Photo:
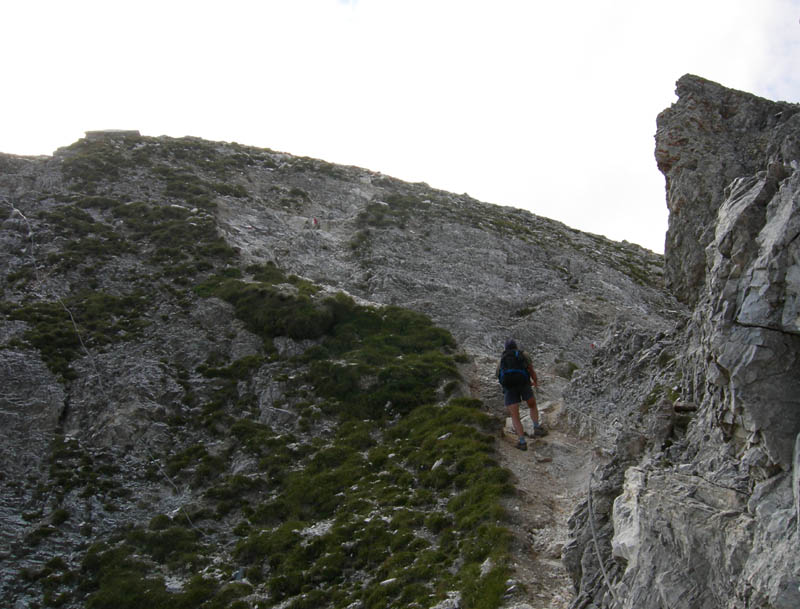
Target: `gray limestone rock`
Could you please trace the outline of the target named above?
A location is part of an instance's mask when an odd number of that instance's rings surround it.
[[[701,334],[709,338],[702,342],[701,356],[713,371],[707,378],[715,378],[717,415],[730,436],[738,443],[761,443],[770,460],[785,470],[790,467],[796,434],[800,431],[800,396],[797,391],[800,374],[800,341],[797,328],[797,294],[800,289],[800,245],[797,240],[800,229],[797,195],[800,190],[800,174],[785,172],[781,182],[763,171],[749,180],[737,179],[719,210],[716,235],[707,252],[709,266],[706,291],[701,300],[696,318]]]
[[[598,500],[599,518],[610,517],[613,533],[604,560],[621,568],[606,586],[597,567],[579,570],[573,557],[583,552],[585,568],[589,543],[586,524],[575,516],[568,555],[579,593],[572,607],[586,606],[590,601],[602,607],[768,608],[797,606],[798,590],[796,442],[800,428],[800,345],[797,334],[798,253],[800,176],[796,170],[799,164],[800,106],[755,98],[690,75],[678,81],[678,102],[659,116],[655,158],[666,178],[670,221],[665,259],[667,283],[679,299],[694,306],[692,316],[655,355],[665,368],[645,367],[643,379],[662,379],[663,397],[660,402],[632,390],[634,374],[649,346],[646,339],[633,340],[618,331],[601,345],[602,362],[577,375],[567,393],[595,411],[631,413],[623,421],[646,434],[649,449],[638,449],[629,441],[618,442],[610,466],[615,477],[624,472],[625,482],[613,490],[613,508],[604,513]],[[666,404],[676,400],[696,406],[673,415]]]
[[[696,76],[686,75],[677,82],[676,90],[678,101],[658,116],[655,155],[658,166],[666,179],[667,199],[670,215],[665,252],[665,267],[667,283],[680,300],[696,304],[705,275],[705,247],[714,239],[717,211],[725,198],[725,189],[737,178],[754,175],[772,162],[787,164],[796,159],[797,141],[796,129],[800,105],[769,101],[744,92],[736,91]]]
[[[794,498],[794,503],[798,534],[800,534],[800,434],[798,434],[795,444],[794,457],[792,475],[792,486]]]
[[[40,358],[32,351],[0,350],[0,377],[2,381],[0,392],[0,457],[4,478],[8,480],[21,479],[28,475],[37,476],[45,465],[47,451],[57,431],[65,406],[65,393],[62,386]],[[17,501],[3,492],[2,509],[11,508],[6,500]]]

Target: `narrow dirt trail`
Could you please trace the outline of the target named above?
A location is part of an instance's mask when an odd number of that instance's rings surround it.
[[[495,447],[498,462],[512,473],[516,493],[505,500],[504,505],[510,517],[509,527],[513,537],[511,548],[514,586],[507,596],[503,609],[567,609],[575,596],[573,586],[561,559],[562,549],[568,539],[567,521],[580,501],[586,497],[588,481],[595,468],[608,460],[605,452],[590,439],[573,432],[575,425],[568,422],[570,409],[562,400],[568,381],[544,371],[538,371],[540,387],[536,392],[541,420],[550,433],[542,438],[528,438],[528,451],[518,451],[507,410],[503,406],[502,394],[493,373],[496,361],[494,356],[487,354],[477,361],[471,377],[470,389],[473,396],[481,399],[489,412],[505,422]],[[522,425],[530,425],[527,408],[523,408]]]
[[[567,521],[575,506],[585,494],[588,476],[601,461],[591,445],[585,441],[553,429],[545,438],[528,439],[528,450],[524,452],[515,448],[515,437],[505,434],[497,443],[499,462],[513,473],[517,493],[506,501],[505,505],[511,517],[510,528],[513,534],[512,554],[515,571],[515,585],[506,607],[518,609],[567,609],[574,596],[573,587],[561,559],[561,551],[567,539]]]

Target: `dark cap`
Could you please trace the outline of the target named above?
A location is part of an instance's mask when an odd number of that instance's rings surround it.
[[[518,349],[516,341],[512,338],[510,338],[506,340],[504,347],[506,350],[513,349]]]

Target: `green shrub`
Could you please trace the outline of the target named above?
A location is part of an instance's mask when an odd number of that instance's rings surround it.
[[[151,531],[137,529],[129,533],[126,538],[127,542],[150,555],[154,560],[160,563],[169,563],[182,565],[196,562],[196,553],[198,549],[198,535],[196,531],[177,526]]]
[[[332,593],[328,590],[310,590],[291,602],[286,609],[318,609],[321,607],[329,606],[329,604],[332,599]]]
[[[171,526],[172,522],[171,518],[163,514],[159,514],[151,519],[149,525],[149,530],[160,531],[165,530]]]
[[[253,275],[253,280],[270,285],[287,282],[287,276],[272,262],[259,265],[251,265],[246,268],[247,272]]]
[[[191,468],[194,474],[193,478],[193,482],[197,485],[217,475],[225,469],[226,461],[223,457],[210,455],[203,444],[197,444],[187,448],[180,452],[168,458],[166,466],[166,473],[170,476],[176,476],[185,470]]]
[[[69,297],[62,302],[41,302],[3,310],[9,318],[28,322],[29,328],[23,335],[24,340],[39,350],[44,361],[53,372],[66,379],[74,378],[74,373],[68,364],[82,352],[84,344],[88,349],[136,337],[147,324],[141,317],[149,301],[139,292],[124,296],[115,296],[101,292],[86,291]]]
[[[207,497],[221,501],[228,500],[240,499],[246,495],[255,491],[263,490],[265,484],[261,479],[248,477],[243,475],[234,475],[224,478],[220,483],[207,490],[205,494]]]
[[[124,220],[124,229],[129,232],[132,238],[143,246],[154,247],[153,260],[158,263],[171,264],[184,258],[189,258],[194,266],[205,264],[209,270],[216,264],[224,264],[234,260],[236,253],[219,235],[214,219],[206,215],[192,213],[189,209],[180,206],[164,205],[154,205],[142,202],[135,202],[113,208],[114,217]]]
[[[180,592],[168,592],[163,579],[152,577],[153,567],[139,558],[134,558],[136,548],[128,543],[112,548],[99,544],[90,547],[82,563],[80,590],[86,595],[85,608],[90,609],[190,609],[203,606],[208,609],[221,609],[235,606],[235,600],[251,592],[253,588],[243,583],[233,583],[222,586],[214,580],[197,575],[191,578]],[[150,534],[145,543],[145,550],[148,546],[156,534]],[[157,541],[155,547],[160,548],[163,542]],[[182,538],[178,538],[179,544],[183,544]]]
[[[101,210],[112,210],[124,204],[119,200],[105,196],[84,196],[77,200],[76,205],[79,207],[86,209],[91,208]]]
[[[396,227],[405,228],[408,221],[422,210],[426,209],[428,205],[412,195],[404,195],[397,193],[389,194],[383,202],[370,202],[357,218],[356,222],[358,227],[363,228],[367,227],[382,228]]]
[[[302,359],[310,363],[308,380],[313,383],[318,394],[333,400],[323,405],[323,411],[347,418],[377,419],[397,413],[404,414],[419,405],[435,401],[437,388],[446,380],[459,377],[451,355],[444,353],[455,346],[452,336],[446,331],[434,326],[426,316],[396,307],[373,309],[356,306],[350,299],[340,298],[327,301],[335,320],[330,332],[319,348],[310,349]],[[337,359],[334,365],[328,359]],[[373,379],[365,384],[365,379]]]
[[[51,515],[51,524],[55,526],[62,524],[68,520],[70,515],[68,510],[61,508],[57,508]]]
[[[233,184],[221,182],[216,182],[211,184],[211,188],[218,194],[225,196],[230,196],[240,198],[246,198],[248,194],[247,190],[239,184]]]
[[[17,285],[14,287],[20,287],[25,285],[34,280],[36,276],[36,271],[33,265],[26,265],[21,267],[17,270],[6,275],[6,281],[11,285]]]
[[[366,422],[357,420],[351,420],[342,423],[337,430],[337,445],[360,451],[366,450],[374,446],[376,441],[373,435],[374,426]]]
[[[444,590],[460,588],[474,606],[497,607],[501,603],[511,534],[500,524],[507,517],[499,501],[512,490],[509,472],[500,468],[492,456],[494,425],[477,400],[460,398],[444,406],[420,405],[388,427],[383,420],[369,421],[346,418],[339,423],[330,445],[321,445],[305,459],[292,461],[296,467],[281,479],[273,500],[254,506],[250,520],[256,526],[271,526],[268,530],[243,530],[244,537],[238,544],[234,554],[253,576],[269,568],[268,588],[276,601],[290,599],[290,606],[305,607],[315,596],[308,593],[319,588],[331,592],[327,606],[346,606],[360,600],[367,606],[405,607],[417,603],[427,606]],[[242,441],[275,441],[266,427],[249,423],[239,425],[235,435]],[[304,533],[309,523],[331,522],[328,531],[311,538]],[[433,472],[441,482],[428,489],[424,486],[433,463],[441,457],[446,463]],[[481,579],[479,566],[488,557],[498,566]],[[371,575],[356,587],[346,587],[358,573]],[[447,513],[439,510],[442,500],[447,499]],[[391,515],[391,520],[376,515]]]
[[[103,224],[95,222],[92,216],[78,207],[71,205],[58,207],[51,211],[43,211],[38,216],[59,234],[74,237],[83,237],[94,233],[98,231],[109,230]]]
[[[256,355],[250,355],[237,360],[227,367],[223,368],[212,367],[207,365],[202,365],[198,367],[197,371],[207,378],[218,378],[238,380],[243,380],[250,377],[254,371],[258,370],[262,366],[265,361],[263,357]]]
[[[176,169],[165,165],[155,167],[154,171],[165,183],[164,196],[182,200],[192,207],[196,207],[210,211],[216,208],[216,204],[211,197],[213,186],[207,183],[190,171]]]
[[[296,521],[287,521],[272,531],[261,531],[253,533],[238,543],[234,551],[234,557],[248,564],[259,564],[266,559],[272,568],[278,568],[286,559],[287,553],[301,542],[301,538],[297,530],[304,528],[304,523]]]
[[[61,164],[61,170],[67,181],[72,182],[70,188],[74,190],[80,190],[90,194],[95,192],[96,188],[103,183],[118,180],[121,176],[123,171],[132,165],[131,161],[127,159],[121,149],[117,148],[114,142],[104,139],[94,141],[81,140],[65,149],[70,154],[65,155]]]
[[[243,321],[250,331],[266,339],[281,336],[287,336],[296,339],[318,338],[330,329],[334,320],[330,308],[323,302],[316,302],[306,295],[288,293],[263,283],[247,283],[239,280],[217,277],[202,284],[195,289],[200,296],[216,296],[230,302],[234,307],[236,316]]]
[[[464,607],[470,609],[495,609],[502,604],[504,595],[507,588],[506,582],[510,573],[509,567],[503,563],[493,568],[484,576],[480,576],[480,565],[472,563],[461,570],[460,577],[462,584],[462,602]]]

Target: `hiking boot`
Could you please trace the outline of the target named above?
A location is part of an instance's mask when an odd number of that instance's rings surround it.
[[[542,426],[537,424],[538,425],[534,425],[533,433],[533,437],[543,437],[548,435],[548,431]]]
[[[527,444],[525,440],[524,439],[520,439],[515,446],[516,446],[516,448],[520,450],[525,451],[527,450]]]

